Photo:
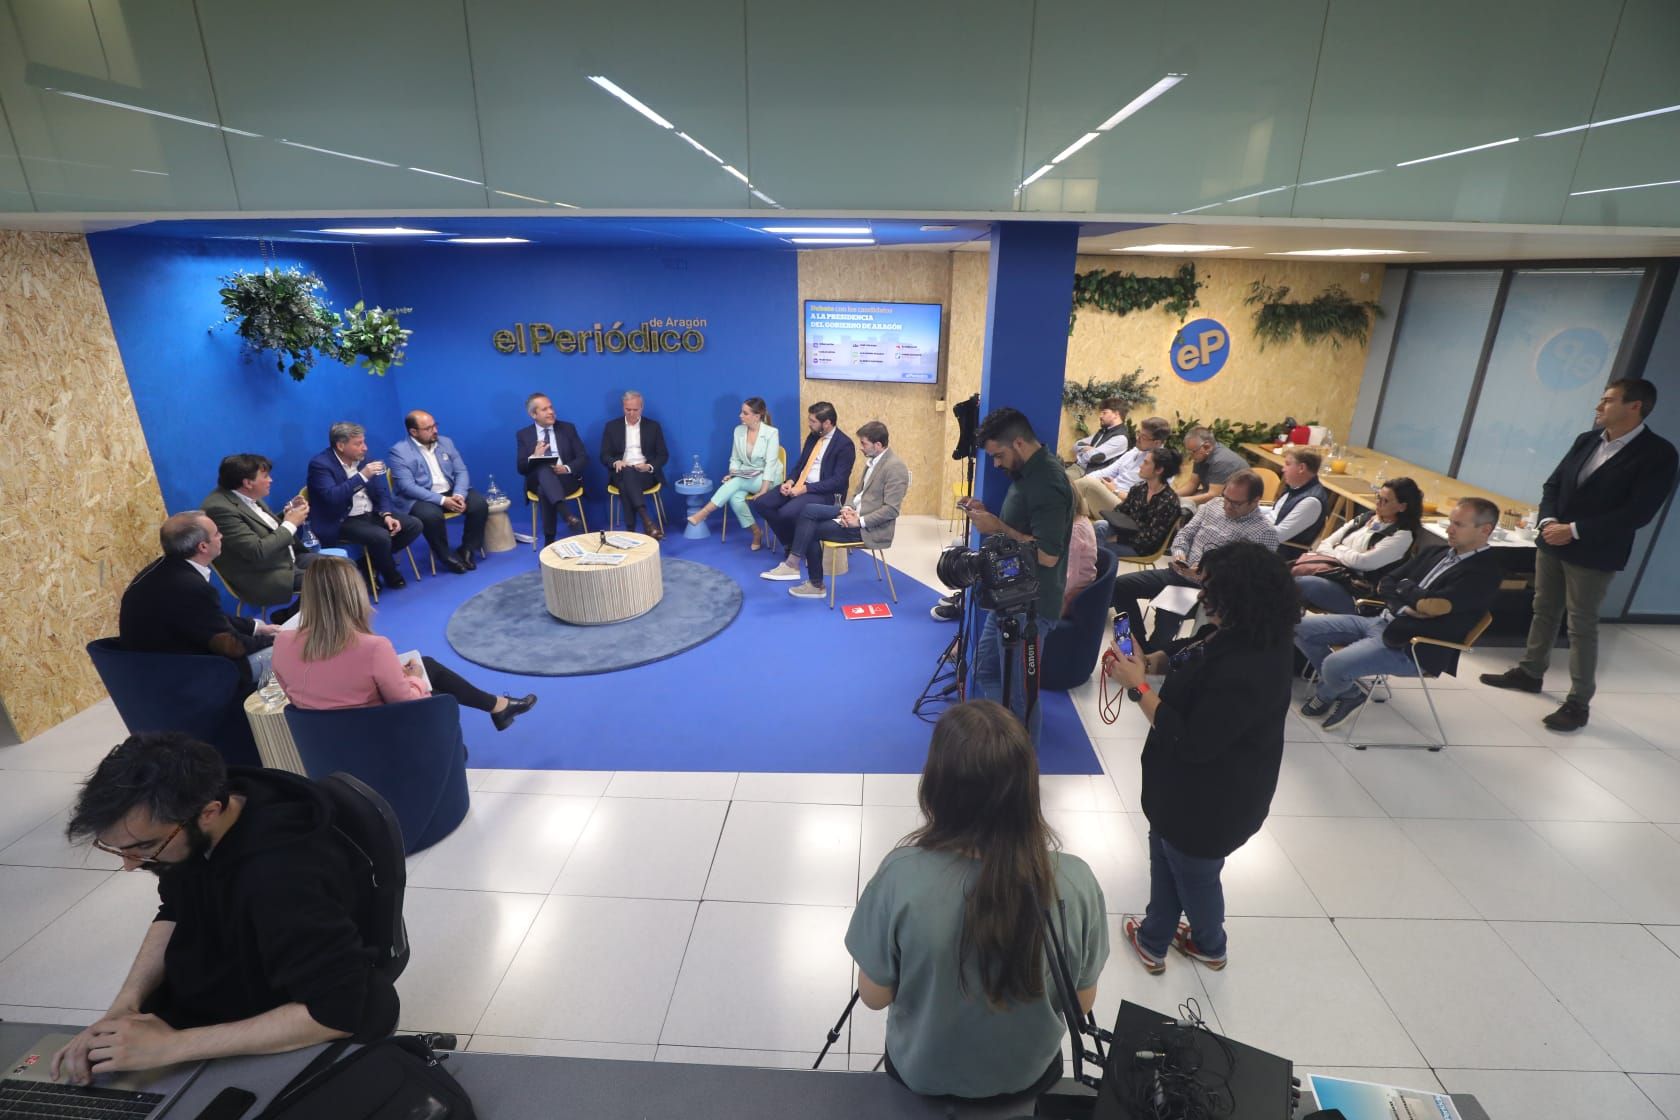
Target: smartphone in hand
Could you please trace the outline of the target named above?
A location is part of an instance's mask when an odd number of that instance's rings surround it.
[[[1116,647],[1127,657],[1134,656],[1135,647],[1131,634],[1129,617],[1125,612],[1121,612],[1116,615],[1114,622],[1114,638]]]

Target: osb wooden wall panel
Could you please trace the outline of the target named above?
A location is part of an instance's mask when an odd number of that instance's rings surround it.
[[[964,465],[949,458],[957,443],[959,428],[951,406],[980,391],[982,375],[989,281],[989,253],[966,251],[952,254],[950,340],[947,362],[947,391],[943,435],[939,446],[944,482],[935,511],[942,517],[948,516],[953,498],[952,487],[964,483]]]
[[[822,399],[834,404],[842,429],[855,436],[858,425],[875,418],[889,428],[889,446],[904,460],[912,473],[912,484],[900,513],[933,513],[938,503],[939,482],[943,477],[940,455],[947,456],[955,440],[945,441],[944,434],[948,413],[940,409],[941,386],[804,380],[803,302],[808,299],[877,300],[940,303],[950,309],[952,255],[944,252],[812,250],[798,254],[798,285],[801,368],[801,416],[791,421],[778,417],[778,425],[790,447],[790,471],[804,433],[804,409]]]
[[[163,502],[85,240],[81,236],[0,230],[0,509],[0,550],[8,559],[0,568],[0,694],[21,736],[32,737],[103,697],[104,691],[83,647],[89,640],[114,633],[120,596],[130,577],[156,554],[156,528],[164,516]]]
[[[1193,383],[1180,379],[1169,363],[1169,348],[1180,323],[1175,315],[1156,309],[1120,315],[1082,308],[1068,346],[1066,375],[1069,380],[1110,379],[1142,365],[1145,375],[1158,377],[1154,413],[1172,420],[1174,410],[1209,422],[1217,417],[1235,421],[1280,420],[1287,415],[1328,425],[1340,439],[1347,434],[1359,391],[1367,348],[1355,343],[1306,345],[1298,341],[1260,348],[1253,332],[1253,308],[1242,304],[1253,281],[1261,279],[1291,287],[1290,300],[1308,300],[1332,284],[1339,284],[1355,299],[1376,300],[1381,290],[1383,266],[1370,264],[1204,258],[1196,261],[1198,277],[1206,282],[1186,321],[1206,317],[1222,322],[1231,335],[1231,353],[1223,369],[1207,382]],[[1173,274],[1185,261],[1179,258],[1109,254],[1077,257],[1077,272],[1101,268],[1152,276]],[[1064,418],[1062,449],[1070,447],[1074,438],[1071,418]]]

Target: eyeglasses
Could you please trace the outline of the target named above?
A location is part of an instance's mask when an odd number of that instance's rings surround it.
[[[160,841],[140,841],[135,844],[120,847],[109,845],[95,839],[92,845],[97,849],[125,860],[135,860],[139,866],[148,866],[159,862],[158,857],[185,827],[185,822],[181,822],[165,837]],[[149,853],[142,856],[137,849],[150,847]]]

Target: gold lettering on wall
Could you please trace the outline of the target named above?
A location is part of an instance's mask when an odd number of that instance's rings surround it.
[[[653,317],[632,330],[625,330],[623,321],[616,321],[607,326],[598,321],[581,330],[559,329],[547,322],[516,322],[510,327],[494,331],[490,342],[499,354],[541,354],[546,346],[562,354],[681,353],[699,353],[706,347],[703,329],[709,325],[706,318]]]

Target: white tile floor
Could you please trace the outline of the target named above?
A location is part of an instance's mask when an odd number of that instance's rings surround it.
[[[1108,897],[1114,952],[1100,982],[1099,1015],[1111,1016],[1123,997],[1166,1008],[1193,994],[1219,1028],[1320,1071],[1477,1093],[1495,1120],[1534,1115],[1680,1120],[1680,704],[1680,628],[1610,627],[1591,727],[1576,737],[1553,735],[1538,724],[1567,684],[1561,661],[1548,677],[1549,698],[1485,690],[1474,674],[1509,664],[1509,651],[1479,650],[1436,694],[1452,745],[1446,752],[1349,750],[1345,738],[1294,718],[1270,821],[1226,870],[1231,964],[1218,974],[1173,959],[1164,977],[1147,978],[1121,948],[1118,915],[1144,905],[1148,882],[1136,760],[1146,729],[1130,706],[1112,727],[1098,721],[1094,687],[1072,693],[1105,765],[1104,775],[1045,780],[1047,815],[1069,849],[1092,863]],[[408,914],[414,955],[402,985],[404,1028],[454,1031],[470,1049],[631,1059],[809,1065],[853,986],[842,938],[857,892],[887,849],[917,822],[915,778],[899,775],[648,774],[472,771],[473,809],[457,833],[411,862]],[[64,845],[60,833],[77,781],[124,732],[105,702],[23,745],[0,749],[0,1017],[89,1022],[116,988],[152,912],[150,877],[114,874],[103,857]],[[907,517],[892,559],[908,575],[929,582],[945,523]],[[1428,716],[1415,685],[1396,681],[1396,699],[1373,713],[1386,739],[1420,742]],[[881,1051],[884,1016],[860,1011],[826,1065],[868,1069]]]

